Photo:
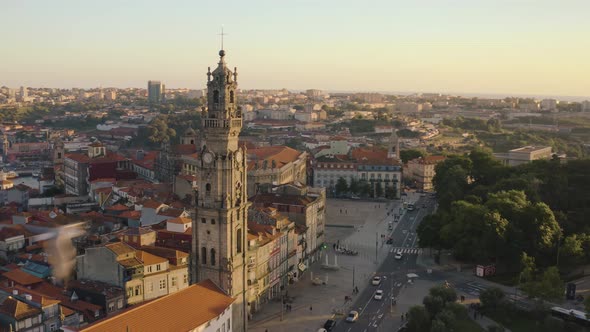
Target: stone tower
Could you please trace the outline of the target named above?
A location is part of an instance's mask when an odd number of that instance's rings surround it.
[[[396,160],[400,160],[399,147],[399,141],[398,137],[396,133],[396,129],[394,128],[393,127],[392,132],[392,133],[389,140],[388,147],[388,158],[392,158]]]
[[[220,58],[217,68],[212,72],[208,69],[207,96],[207,108],[202,114],[203,143],[199,153],[197,169],[198,189],[196,193],[196,209],[193,221],[192,275],[193,281],[197,282],[209,278],[234,298],[232,331],[247,332],[248,305],[246,299],[246,295],[247,216],[249,204],[246,194],[246,151],[238,146],[238,136],[242,127],[242,118],[236,102],[237,78],[237,71],[228,69],[225,62],[225,50],[220,50]]]
[[[197,135],[194,129],[189,125],[189,127],[184,133],[182,137],[181,136],[180,144],[185,144],[196,145],[197,143]]]

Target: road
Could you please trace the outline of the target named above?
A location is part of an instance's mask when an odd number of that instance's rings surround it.
[[[395,229],[390,235],[393,240],[393,245],[382,244],[390,247],[388,256],[378,268],[374,275],[382,277],[380,285],[366,287],[362,293],[357,297],[353,307],[359,312],[359,319],[354,323],[348,323],[341,319],[333,330],[337,332],[360,332],[379,331],[379,327],[385,316],[395,311],[395,307],[392,303],[391,298],[396,297],[402,285],[408,282],[406,274],[416,272],[416,258],[421,249],[417,248],[418,244],[416,229],[423,217],[431,213],[434,208],[435,201],[429,197],[419,197],[415,204],[418,210],[406,212]],[[374,294],[379,289],[383,290],[384,295],[382,300],[374,300]],[[403,254],[402,260],[397,260],[393,257],[399,249]],[[393,221],[393,213],[387,221]]]

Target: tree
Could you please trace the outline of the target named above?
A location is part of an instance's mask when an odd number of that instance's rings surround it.
[[[405,150],[400,150],[400,158],[404,164],[411,160],[425,156],[425,154],[423,151],[414,149],[407,149]]]
[[[430,316],[431,317],[435,317],[443,308],[445,303],[443,299],[439,296],[427,295],[429,296],[424,297],[423,302],[423,304],[427,311]]]
[[[435,296],[440,297],[443,301],[444,304],[455,302],[457,300],[457,296],[456,292],[453,288],[445,287],[441,285],[433,287],[428,291],[431,296]]]
[[[383,189],[382,185],[380,181],[377,181],[375,184],[375,193],[376,197],[382,197],[383,195]]]
[[[339,177],[335,186],[336,194],[339,195],[346,194],[344,193],[348,192],[348,185],[346,181],[343,177]]]
[[[355,179],[357,178],[351,178],[349,188],[350,192],[357,194],[359,192],[360,188],[358,180]]]
[[[431,323],[431,320],[427,311],[423,306],[414,306],[409,309],[408,314],[408,321],[407,326],[409,331],[414,332],[418,332],[429,331]]]
[[[176,131],[173,129],[168,127],[167,118],[163,116],[159,116],[152,120],[152,122],[148,125],[149,133],[149,140],[155,143],[170,142],[170,140],[176,136]]]
[[[504,300],[505,294],[503,290],[497,287],[491,287],[486,289],[480,293],[479,298],[481,302],[484,309],[485,310],[495,311],[500,303]]]
[[[545,300],[556,300],[562,298],[564,294],[564,283],[561,279],[558,270],[556,266],[551,266],[544,271],[539,282],[538,288],[540,291],[539,297]]]

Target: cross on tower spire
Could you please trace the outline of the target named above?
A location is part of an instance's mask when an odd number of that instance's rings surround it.
[[[225,49],[224,48],[224,36],[229,34],[224,33],[224,28],[222,24],[221,29],[221,33],[219,34],[221,37],[221,50]]]

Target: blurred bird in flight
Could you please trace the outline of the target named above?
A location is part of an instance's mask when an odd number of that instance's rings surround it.
[[[86,233],[82,227],[83,223],[77,223],[60,227],[55,231],[45,235],[41,240],[46,240],[44,245],[47,253],[49,262],[52,267],[53,276],[58,280],[62,280],[67,283],[68,280],[76,263],[76,250],[72,243],[72,239]]]

